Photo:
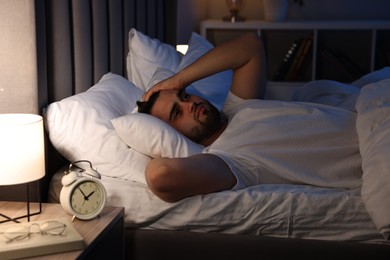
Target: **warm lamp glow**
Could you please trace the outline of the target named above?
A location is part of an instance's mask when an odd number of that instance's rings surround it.
[[[226,4],[230,12],[230,17],[224,17],[223,20],[232,22],[233,23],[237,22],[241,22],[245,20],[246,19],[238,15],[238,13],[240,9],[242,6],[243,0],[226,0]]]
[[[43,121],[41,116],[30,114],[0,114],[0,185],[10,185],[26,183],[41,179],[45,174],[44,140]]]

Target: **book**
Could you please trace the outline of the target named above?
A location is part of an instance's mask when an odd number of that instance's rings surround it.
[[[338,52],[333,51],[327,48],[323,48],[320,52],[321,56],[338,71],[342,73],[348,81],[353,81],[361,77],[364,73],[358,68],[346,57],[340,53]]]
[[[288,80],[294,68],[295,68],[300,56],[302,55],[303,50],[305,46],[305,41],[304,39],[300,39],[301,43],[292,63],[291,64],[289,69],[285,76],[285,80]]]
[[[313,33],[310,33],[304,40],[296,57],[291,67],[287,76],[287,80],[292,81],[294,81],[299,73],[303,63],[312,45],[313,39]]]
[[[20,225],[30,226],[30,231],[36,230],[38,225],[40,225],[52,220],[39,221],[15,224],[0,225],[0,259],[10,259],[23,258],[43,255],[63,252],[83,249],[85,245],[83,237],[79,234],[70,222],[64,218],[53,220],[54,221],[60,222],[66,225],[66,227],[63,234],[59,235],[37,234],[33,233],[24,239],[10,241],[4,236],[4,232],[10,229],[11,226]]]
[[[274,81],[284,81],[291,65],[293,62],[301,44],[302,44],[302,38],[298,40],[294,41],[289,48],[280,64],[278,69],[276,73],[273,78]]]

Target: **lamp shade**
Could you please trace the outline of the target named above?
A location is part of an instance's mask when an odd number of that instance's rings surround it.
[[[42,117],[38,115],[28,114],[0,114],[0,185],[10,185],[26,183],[38,180],[45,175],[44,135]]]

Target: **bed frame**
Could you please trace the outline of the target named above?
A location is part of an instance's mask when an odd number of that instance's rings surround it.
[[[175,34],[176,1],[168,0],[35,0],[37,38],[39,98],[41,108],[50,103],[84,91],[100,79],[102,75],[110,71],[126,77],[125,61],[128,50],[127,43],[127,33],[132,26],[152,37],[174,44]],[[353,257],[360,259],[390,259],[390,247],[385,245],[345,242],[293,239],[211,233],[197,233],[185,231],[165,231],[138,229],[125,229],[125,251],[126,259],[293,259],[349,259]],[[67,162],[55,151],[47,138],[47,175],[41,186],[44,201],[47,197],[48,185],[51,176]]]

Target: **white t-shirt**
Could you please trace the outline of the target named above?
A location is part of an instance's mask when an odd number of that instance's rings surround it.
[[[356,113],[339,108],[320,104],[263,100],[243,100],[229,92],[228,99],[223,109],[229,120],[228,126],[219,138],[211,145],[204,149],[203,153],[210,153],[218,156],[223,159],[237,179],[237,184],[232,188],[235,190],[258,184],[275,183],[284,183],[305,184],[317,186],[343,188],[355,188],[361,186],[361,158],[355,124]]]

